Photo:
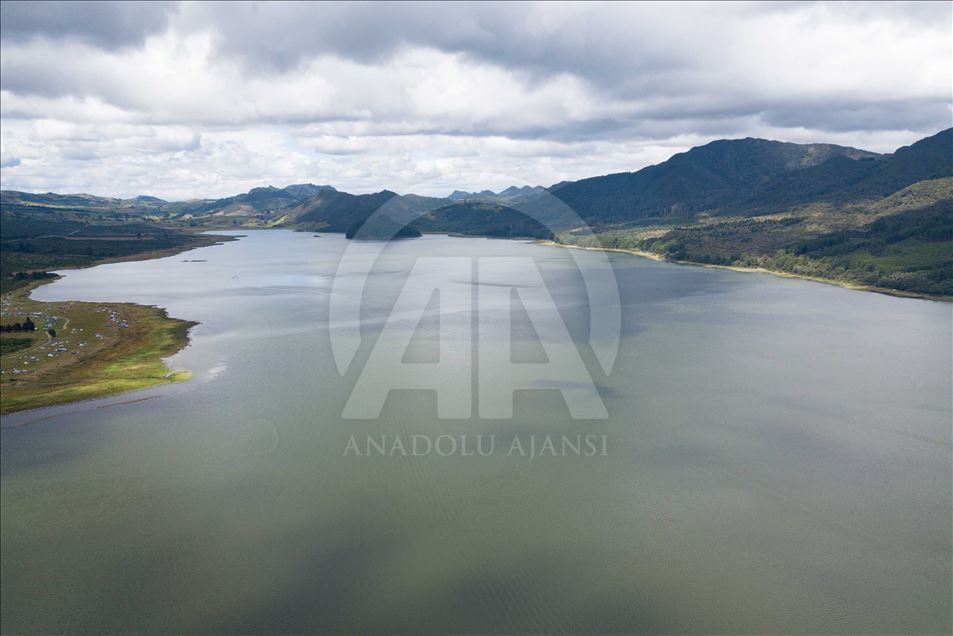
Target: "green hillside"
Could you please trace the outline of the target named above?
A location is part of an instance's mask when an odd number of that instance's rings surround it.
[[[649,252],[671,259],[705,264],[762,269],[846,283],[932,296],[953,296],[953,176],[941,179],[920,182],[875,202],[842,206],[819,203],[778,214],[745,217],[737,216],[714,217],[687,223],[604,231],[593,234],[561,233],[558,239],[565,243]]]
[[[914,183],[953,175],[953,129],[948,129],[888,155],[879,155],[851,148],[822,144],[793,144],[757,139],[725,140],[713,142],[674,156],[666,162],[631,173],[616,174],[554,185],[550,190],[592,225],[634,222],[647,218],[668,219],[691,219],[700,214],[763,214],[818,202],[846,202],[879,199]]]
[[[953,250],[953,129],[948,129],[886,155],[830,144],[797,144],[759,139],[720,140],[690,150],[642,170],[556,184],[548,189],[528,186],[508,188],[498,193],[456,191],[448,198],[401,195],[391,191],[354,195],[325,185],[297,184],[282,188],[267,186],[225,198],[172,202],[148,196],[122,199],[79,194],[0,192],[2,235],[0,259],[4,289],[53,269],[181,249],[209,240],[191,233],[201,230],[280,227],[309,231],[339,232],[360,238],[412,237],[426,231],[478,236],[550,238],[555,230],[561,242],[645,251],[676,260],[739,267],[753,267],[904,292],[937,296],[953,296],[951,257]]]

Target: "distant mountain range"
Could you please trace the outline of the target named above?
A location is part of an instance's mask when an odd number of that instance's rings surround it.
[[[338,191],[330,185],[296,184],[281,188],[265,186],[226,198],[172,202],[149,196],[121,199],[86,195],[35,194],[13,191],[0,191],[2,206],[42,206],[112,213],[239,217],[285,215],[284,224],[304,223],[342,232],[396,196],[389,205],[404,212],[434,211],[444,206],[479,203],[534,211],[551,225],[545,214],[561,207],[550,195],[558,198],[594,228],[657,220],[690,219],[698,215],[764,215],[817,202],[840,203],[879,199],[920,181],[953,176],[953,127],[888,155],[831,144],[798,144],[759,139],[718,140],[673,156],[667,161],[632,172],[614,174],[555,184],[547,189],[537,186],[510,187],[498,193],[455,191],[445,198],[400,195],[387,190],[372,194],[354,195]],[[564,229],[565,221],[557,220],[556,229]],[[470,210],[488,210],[470,205]]]
[[[93,212],[137,214],[172,213],[200,215],[205,214],[240,214],[253,215],[257,213],[278,210],[295,204],[307,198],[326,191],[337,191],[330,185],[296,184],[281,188],[269,186],[254,188],[246,193],[224,198],[170,202],[153,196],[140,195],[130,199],[111,198],[85,194],[70,194],[64,195],[52,193],[38,194],[7,190],[0,192],[0,206],[42,206],[80,211],[85,210]]]
[[[284,188],[277,188],[272,186],[252,188],[249,192],[222,199],[194,202],[189,202],[179,208],[179,211],[195,215],[200,214],[251,215],[262,212],[270,212],[290,207],[308,198],[323,192],[336,192],[335,187],[324,185],[309,184],[293,184]]]
[[[807,249],[794,244],[794,234],[803,238],[823,236],[823,230],[861,232],[866,223],[879,222],[878,228],[907,224],[916,231],[902,240],[922,240],[934,246],[950,241],[946,212],[953,199],[948,185],[953,182],[953,127],[886,155],[832,144],[798,144],[752,138],[714,141],[640,170],[559,183],[547,188],[536,186],[512,186],[501,191],[453,192],[448,197],[404,196],[388,190],[358,195],[342,192],[329,185],[296,184],[285,187],[256,187],[245,193],[218,199],[167,201],[147,195],[121,199],[82,194],[38,194],[0,190],[0,209],[5,236],[15,228],[21,244],[30,236],[29,227],[42,227],[44,237],[52,234],[57,221],[75,231],[84,224],[140,221],[167,227],[190,228],[277,227],[351,234],[378,210],[389,219],[384,226],[412,224],[415,230],[489,236],[549,238],[562,232],[570,242],[585,227],[583,234],[629,232],[624,240],[675,258],[732,265],[745,256],[767,257],[767,250]],[[941,249],[933,249],[934,258],[906,278],[917,279],[915,286],[937,290],[953,279],[953,260]],[[767,239],[764,231],[778,215],[802,220],[785,222],[791,230],[784,240]],[[760,220],[750,244],[736,242],[739,224],[742,219]],[[898,208],[890,197],[906,190],[905,199],[922,203],[920,214],[907,204]],[[845,253],[871,239],[857,235],[840,248]],[[724,240],[719,243],[700,230],[717,224]],[[907,284],[882,277],[892,289]],[[652,227],[651,243],[639,232]],[[919,280],[929,271],[936,285]],[[892,223],[877,220],[896,214]],[[705,243],[705,252],[691,251]],[[811,215],[813,226],[802,221]]]
[[[536,195],[544,191],[545,188],[538,186],[527,186],[520,187],[511,186],[497,193],[487,190],[479,192],[469,192],[456,190],[446,197],[452,201],[477,201],[503,203]]]

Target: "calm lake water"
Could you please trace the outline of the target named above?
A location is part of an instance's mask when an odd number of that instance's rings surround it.
[[[638,633],[649,632],[945,633],[951,631],[951,305],[885,296],[803,281],[660,263],[620,254],[611,255],[623,300],[622,343],[613,373],[593,373],[610,418],[600,421],[572,421],[558,392],[520,392],[513,420],[440,420],[431,393],[392,393],[379,420],[347,420],[340,415],[358,374],[340,375],[331,354],[327,305],[332,276],[347,242],[340,236],[263,230],[233,242],[157,260],[107,265],[73,272],[33,293],[40,300],[128,301],[163,306],[175,317],[198,321],[190,346],[169,360],[172,368],[192,370],[192,381],[127,395],[4,417],[2,435],[2,627],[4,632]],[[568,250],[515,242],[431,236],[389,245],[372,274],[363,321],[371,334],[418,256],[527,256],[535,258],[573,336],[585,337],[586,295]],[[481,433],[505,447],[514,436],[606,434],[606,456],[525,458],[498,452],[488,457],[344,457],[349,437]],[[422,324],[421,352],[434,327]],[[425,272],[438,282],[447,272]]]

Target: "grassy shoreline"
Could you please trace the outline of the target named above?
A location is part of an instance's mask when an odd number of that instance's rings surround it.
[[[47,303],[30,299],[33,289],[56,279],[44,279],[28,282],[2,295],[2,324],[24,321],[27,315],[36,323],[37,331],[5,333],[0,336],[4,341],[33,339],[27,347],[21,343],[0,356],[0,415],[120,394],[189,379],[191,372],[171,370],[164,361],[189,344],[189,330],[198,323],[169,317],[164,308],[126,303],[99,303],[68,301]],[[224,236],[210,236],[205,240],[187,245],[101,260],[91,266],[105,263],[146,260],[168,256],[232,239]],[[56,335],[49,334],[47,328],[52,328]]]
[[[173,371],[163,361],[189,344],[188,330],[197,323],[169,317],[163,308],[125,303],[94,303],[71,301],[44,303],[30,299],[29,295],[36,287],[49,281],[38,281],[4,295],[4,323],[30,315],[39,329],[29,336],[35,340],[31,346],[0,356],[0,414],[5,415],[20,411],[108,396],[189,379],[192,375],[186,371]],[[21,334],[2,334],[2,338],[26,336]],[[46,332],[49,325],[57,335]]]
[[[760,267],[747,267],[731,265],[720,265],[683,260],[671,259],[657,253],[634,249],[594,247],[569,244],[552,241],[536,241],[541,245],[591,251],[615,252],[628,254],[653,260],[667,262],[684,265],[752,273],[764,273],[780,277],[808,280],[854,290],[870,292],[904,298],[911,298],[943,302],[953,302],[953,296],[932,295],[861,284],[845,280],[832,279],[767,269]]]

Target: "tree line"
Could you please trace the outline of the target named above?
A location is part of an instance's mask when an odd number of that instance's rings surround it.
[[[3,325],[0,327],[0,331],[5,333],[16,332],[32,332],[36,330],[36,326],[28,316],[25,321],[21,323],[19,322]]]

